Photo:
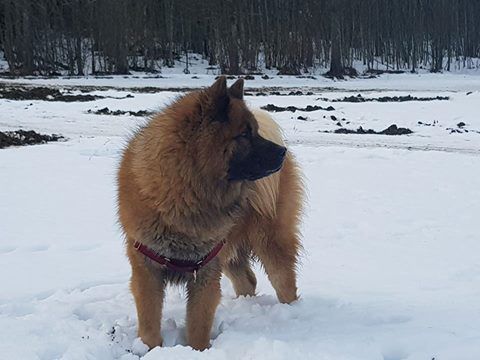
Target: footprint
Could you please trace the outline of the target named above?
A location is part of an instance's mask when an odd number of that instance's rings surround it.
[[[383,359],[386,360],[400,360],[405,359],[409,356],[408,352],[402,349],[393,347],[393,348],[383,351]]]
[[[12,252],[16,250],[17,248],[13,246],[8,246],[9,245],[5,246],[1,246],[0,249],[0,254],[4,254]]]
[[[375,326],[387,324],[400,324],[408,322],[412,320],[412,318],[408,316],[404,315],[396,315],[394,316],[386,317],[370,316],[366,317],[361,321],[367,326]]]
[[[29,315],[33,313],[35,309],[34,305],[29,303],[12,303],[10,304],[1,305],[0,308],[0,315],[6,315],[12,317],[21,318],[21,317]]]
[[[89,244],[87,245],[77,245],[69,247],[69,250],[72,251],[88,251],[93,250],[101,246],[98,244]]]
[[[86,321],[92,319],[92,314],[87,311],[81,307],[78,307],[72,311],[72,315],[74,315],[78,320],[82,321]]]
[[[49,245],[45,245],[39,244],[37,245],[32,245],[25,248],[26,251],[35,252],[47,251],[50,247]]]

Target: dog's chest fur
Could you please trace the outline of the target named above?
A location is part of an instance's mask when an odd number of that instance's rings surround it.
[[[151,216],[150,221],[142,223],[141,242],[160,255],[172,259],[196,262],[205,257],[217,244],[226,239],[232,228],[244,212],[238,204],[224,210],[222,214],[211,220],[212,226],[207,229],[199,229],[198,233],[206,235],[188,235],[178,231],[174,231],[162,224],[161,215]],[[193,274],[188,272],[184,273],[170,270],[150,259],[146,258],[145,261],[147,266],[153,271],[160,275],[164,281],[178,284],[187,282],[193,279]],[[208,264],[197,272],[197,282],[201,282],[212,276],[217,276],[220,271],[220,262],[215,258]]]
[[[207,239],[202,240],[198,239],[194,240],[182,234],[176,233],[169,233],[155,237],[150,246],[152,250],[167,258],[179,260],[184,260],[193,262],[197,262],[203,258],[216,246],[218,242]],[[200,268],[195,275],[190,272],[184,272],[171,270],[149,258],[145,258],[146,265],[155,273],[156,273],[167,283],[181,284],[189,281],[194,280],[200,283],[212,276],[217,276],[220,271],[220,267],[218,259],[214,259],[204,267]]]

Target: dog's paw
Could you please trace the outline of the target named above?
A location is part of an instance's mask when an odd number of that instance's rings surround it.
[[[148,351],[158,346],[162,346],[163,342],[163,340],[161,336],[142,335],[140,338],[135,339],[134,344],[133,342],[132,352],[140,356],[141,356],[145,355]]]

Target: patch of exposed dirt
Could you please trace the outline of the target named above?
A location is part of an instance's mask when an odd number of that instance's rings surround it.
[[[296,67],[290,65],[286,65],[279,69],[279,70],[277,73],[277,75],[292,75],[299,76],[301,75],[300,70]]]
[[[38,100],[49,101],[72,102],[81,102],[92,101],[104,98],[103,96],[84,94],[75,95],[62,93],[61,91],[55,88],[47,87],[27,87],[17,86],[13,87],[0,85],[0,98],[11,100]]]
[[[438,125],[438,121],[434,119],[432,123],[428,123],[420,121],[417,122],[418,125],[423,126],[432,126],[434,127]]]
[[[0,149],[5,148],[11,146],[21,146],[28,145],[43,144],[49,142],[55,142],[60,140],[64,140],[63,136],[55,134],[49,135],[40,134],[32,130],[27,131],[23,130],[19,130],[13,131],[0,132]]]
[[[388,96],[376,98],[366,98],[359,94],[355,96],[350,96],[339,99],[334,99],[322,98],[317,100],[320,100],[332,102],[349,102],[353,103],[374,102],[396,102],[417,101],[424,101],[445,100],[449,100],[449,97],[445,96],[427,97],[415,97],[410,95],[402,96],[394,96],[392,97]]]
[[[254,93],[250,92],[245,92],[246,97],[247,96],[267,96],[271,95],[280,96],[306,96],[315,95],[315,93],[311,91],[305,92],[298,90],[292,91],[294,90],[291,91],[287,93],[285,92],[273,91],[266,93],[268,92],[259,91]]]
[[[472,129],[468,129],[464,128],[468,125],[464,122],[462,121],[458,123],[457,124],[457,128],[453,128],[447,127],[446,130],[449,131],[450,134],[461,133],[467,133],[471,132],[480,134],[480,131]]]
[[[119,116],[124,115],[141,117],[145,117],[149,116],[153,114],[153,112],[148,111],[144,110],[136,111],[112,110],[111,110],[107,107],[97,110],[88,109],[87,113],[92,113],[98,115],[108,115]]]
[[[386,74],[402,74],[406,72],[402,70],[385,70],[373,69],[369,69],[365,71],[365,74],[379,75]]]
[[[325,77],[331,79],[345,79],[345,77],[355,78],[359,75],[356,69],[352,67],[343,67],[342,69],[334,70],[335,71],[330,70],[324,74],[322,75]]]
[[[396,124],[392,124],[392,125],[382,131],[378,132],[371,129],[364,129],[360,126],[358,129],[354,130],[355,129],[340,128],[333,131],[334,133],[341,134],[366,134],[389,135],[406,135],[411,134],[414,132],[407,128],[399,127],[398,128]]]
[[[48,86],[49,89],[57,89],[68,92],[73,91],[79,91],[83,93],[87,93],[95,91],[104,91],[113,90],[121,92],[140,93],[182,92],[187,92],[204,89],[205,87],[194,86],[190,87],[157,87],[153,86],[139,87],[125,87],[101,85],[66,85],[56,85]],[[271,86],[269,87],[248,87],[245,95],[255,95],[259,96],[272,95],[288,96],[293,95],[318,95],[326,92],[341,91],[349,91],[342,88],[328,86],[324,87],[308,87],[308,92],[302,91],[306,88],[292,87],[281,87]],[[35,85],[24,83],[10,83],[0,83],[0,95],[3,87],[14,88],[34,88]],[[396,91],[396,89],[358,89],[354,92],[377,91]],[[69,78],[75,79],[80,77],[61,77],[62,79]],[[43,79],[40,77],[33,77],[36,79]],[[12,77],[12,79],[18,79],[18,77]],[[26,81],[31,77],[25,77]],[[130,93],[127,97],[133,97]],[[331,101],[329,98],[325,100]]]
[[[312,75],[299,75],[301,76],[296,76],[297,78],[306,79],[311,79],[315,80],[318,78]]]
[[[301,111],[309,112],[321,110],[328,111],[334,111],[335,109],[331,106],[330,106],[326,108],[320,106],[314,105],[315,106],[309,105],[304,108],[299,108],[295,106],[280,107],[272,104],[267,105],[260,108],[270,112],[283,112],[288,111],[292,112]]]

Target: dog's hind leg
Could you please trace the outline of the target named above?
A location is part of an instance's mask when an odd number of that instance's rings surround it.
[[[297,166],[292,156],[287,154],[280,175],[280,181],[276,203],[276,216],[270,220],[264,218],[259,220],[257,227],[259,231],[257,236],[252,237],[251,244],[254,252],[263,264],[270,281],[276,292],[279,301],[283,303],[290,303],[297,299],[296,269],[301,248],[299,232],[299,223],[303,199],[303,190]]]
[[[291,303],[297,299],[296,272],[296,267],[298,254],[298,242],[297,238],[294,234],[282,233],[279,230],[275,235],[261,240],[254,243],[254,251],[257,256],[263,265],[270,281],[276,292],[278,298],[281,303]]]
[[[254,296],[256,288],[256,278],[251,268],[250,261],[250,256],[247,251],[241,251],[243,252],[238,252],[236,257],[225,264],[223,270],[226,276],[230,279],[232,283],[237,297],[240,296]]]

